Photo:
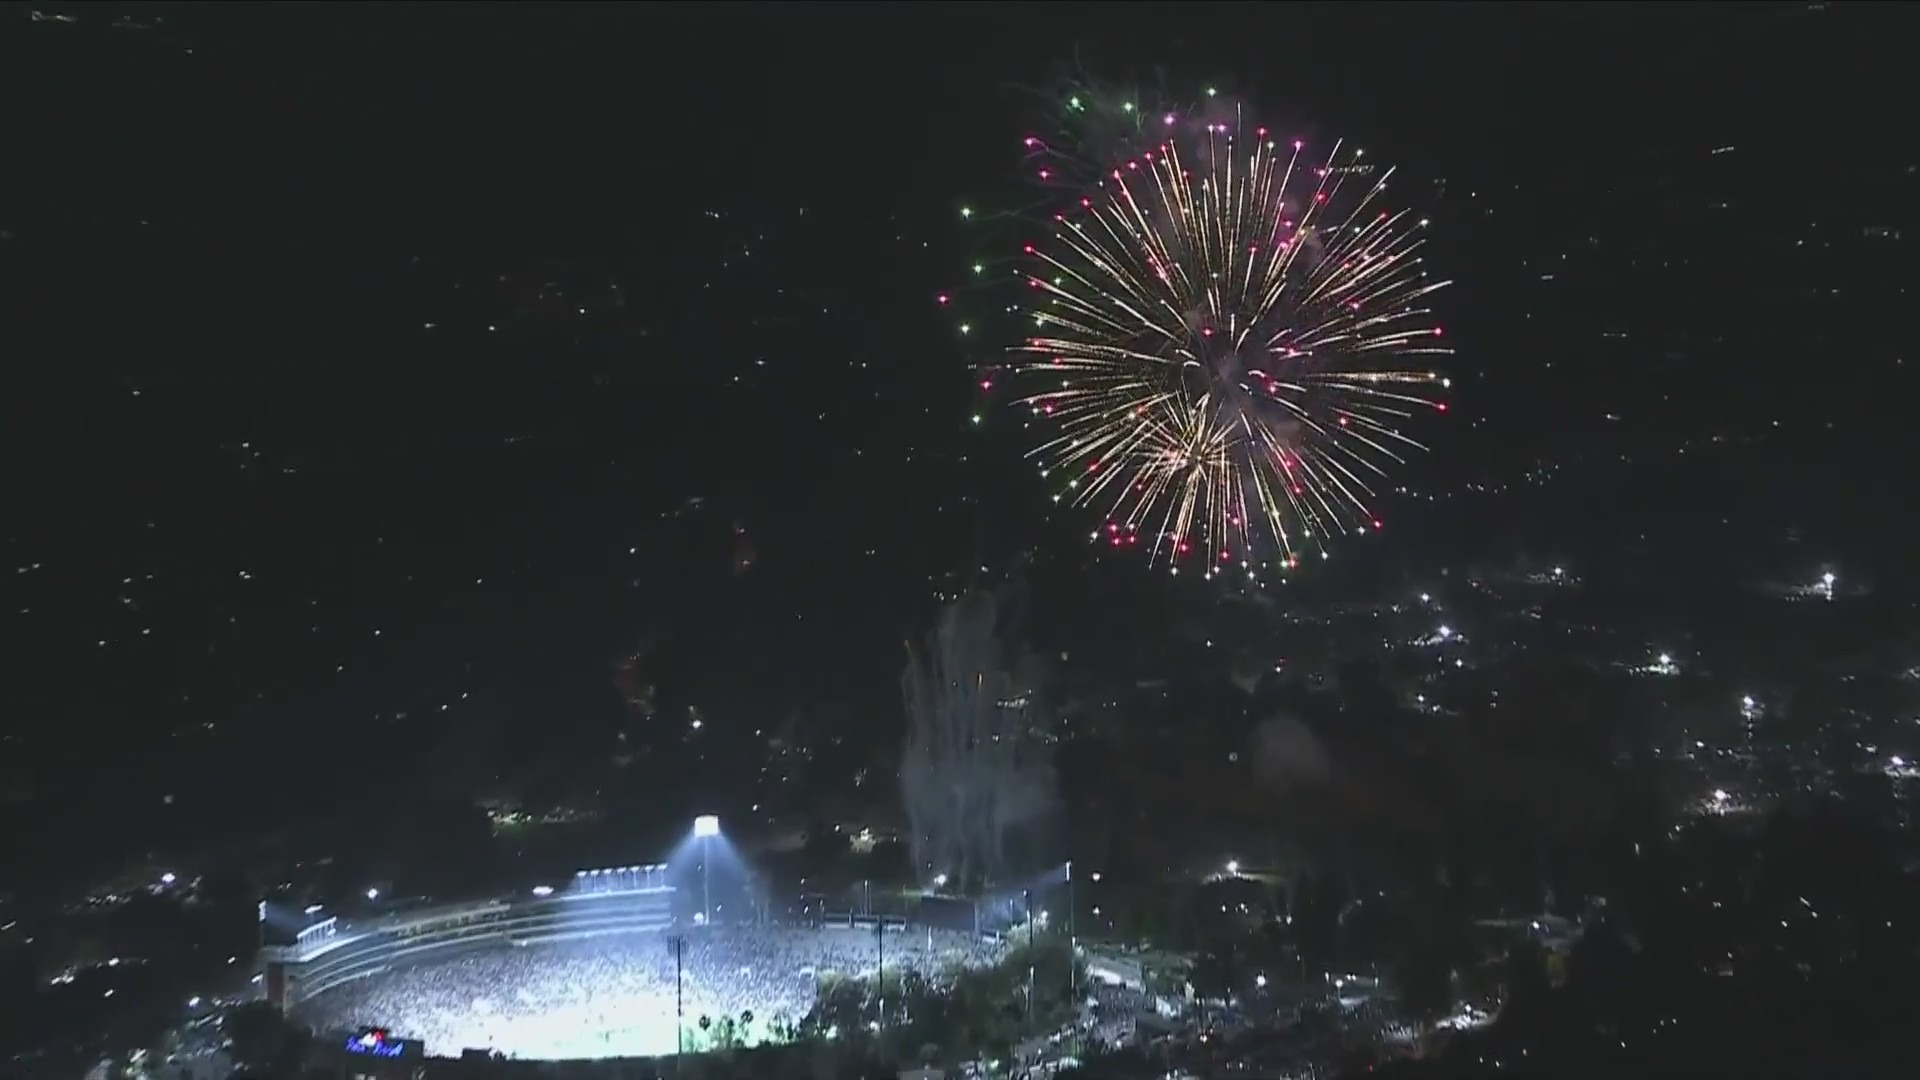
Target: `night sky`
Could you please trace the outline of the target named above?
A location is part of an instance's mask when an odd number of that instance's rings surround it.
[[[1884,5],[1496,5],[911,5],[139,7],[125,27],[89,7],[73,25],[6,10],[0,46],[10,165],[0,178],[5,356],[0,796],[11,867],[118,844],[177,843],[243,811],[258,822],[329,813],[393,784],[467,791],[510,767],[559,768],[627,720],[613,665],[642,650],[666,715],[697,706],[717,731],[744,734],[796,715],[879,764],[897,742],[902,641],[923,632],[941,592],[1030,563],[1045,639],[1123,664],[1179,612],[1204,611],[1218,591],[1088,549],[1085,516],[1055,515],[1020,457],[1028,439],[1003,401],[978,428],[974,369],[996,355],[932,301],[977,257],[956,208],[1021,205],[1019,141],[1075,72],[1191,92],[1218,83],[1284,123],[1376,143],[1436,198],[1435,256],[1461,284],[1446,300],[1458,404],[1385,512],[1391,525],[1290,587],[1327,597],[1519,543],[1545,555],[1631,555],[1641,584],[1753,564],[1790,539],[1891,580],[1906,571],[1903,406],[1915,388],[1897,326],[1912,270],[1917,155],[1892,102],[1907,21]],[[1908,247],[1856,251],[1865,227],[1905,230]]]

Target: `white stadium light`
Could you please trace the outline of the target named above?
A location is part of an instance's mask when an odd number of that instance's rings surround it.
[[[720,832],[719,818],[715,815],[700,815],[694,819],[693,832],[694,837],[703,837],[718,836]]]

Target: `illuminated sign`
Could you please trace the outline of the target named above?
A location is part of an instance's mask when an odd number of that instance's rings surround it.
[[[383,1058],[399,1058],[406,1052],[408,1044],[403,1040],[390,1038],[383,1029],[370,1029],[357,1035],[348,1037],[344,1045],[346,1051],[353,1054]]]

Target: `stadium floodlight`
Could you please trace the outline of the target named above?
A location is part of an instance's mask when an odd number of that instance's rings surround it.
[[[700,815],[695,818],[693,826],[693,835],[698,838],[718,836],[720,832],[719,820],[716,815]]]

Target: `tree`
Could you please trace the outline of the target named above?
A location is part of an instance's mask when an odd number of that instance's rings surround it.
[[[222,1022],[223,1029],[232,1046],[232,1057],[242,1072],[257,1076],[281,1076],[297,1074],[305,1057],[311,1039],[304,1030],[290,1023],[280,1009],[262,1000],[235,1006],[226,1013]]]
[[[1441,928],[1422,926],[1400,950],[1394,968],[1402,1008],[1428,1028],[1452,1010],[1454,1003],[1453,971],[1454,953]]]
[[[725,1054],[738,1050],[746,1045],[746,1028],[739,1019],[731,1015],[723,1015],[713,1021],[710,1028],[702,1028],[706,1038],[704,1046],[707,1051]]]
[[[1044,863],[1050,825],[1058,810],[1057,783],[1038,699],[1038,665],[1011,643],[1004,606],[993,592],[974,591],[947,607],[920,649],[911,648],[902,683],[908,728],[902,755],[901,782],[917,873],[925,879],[943,873],[950,888],[971,891]]]

